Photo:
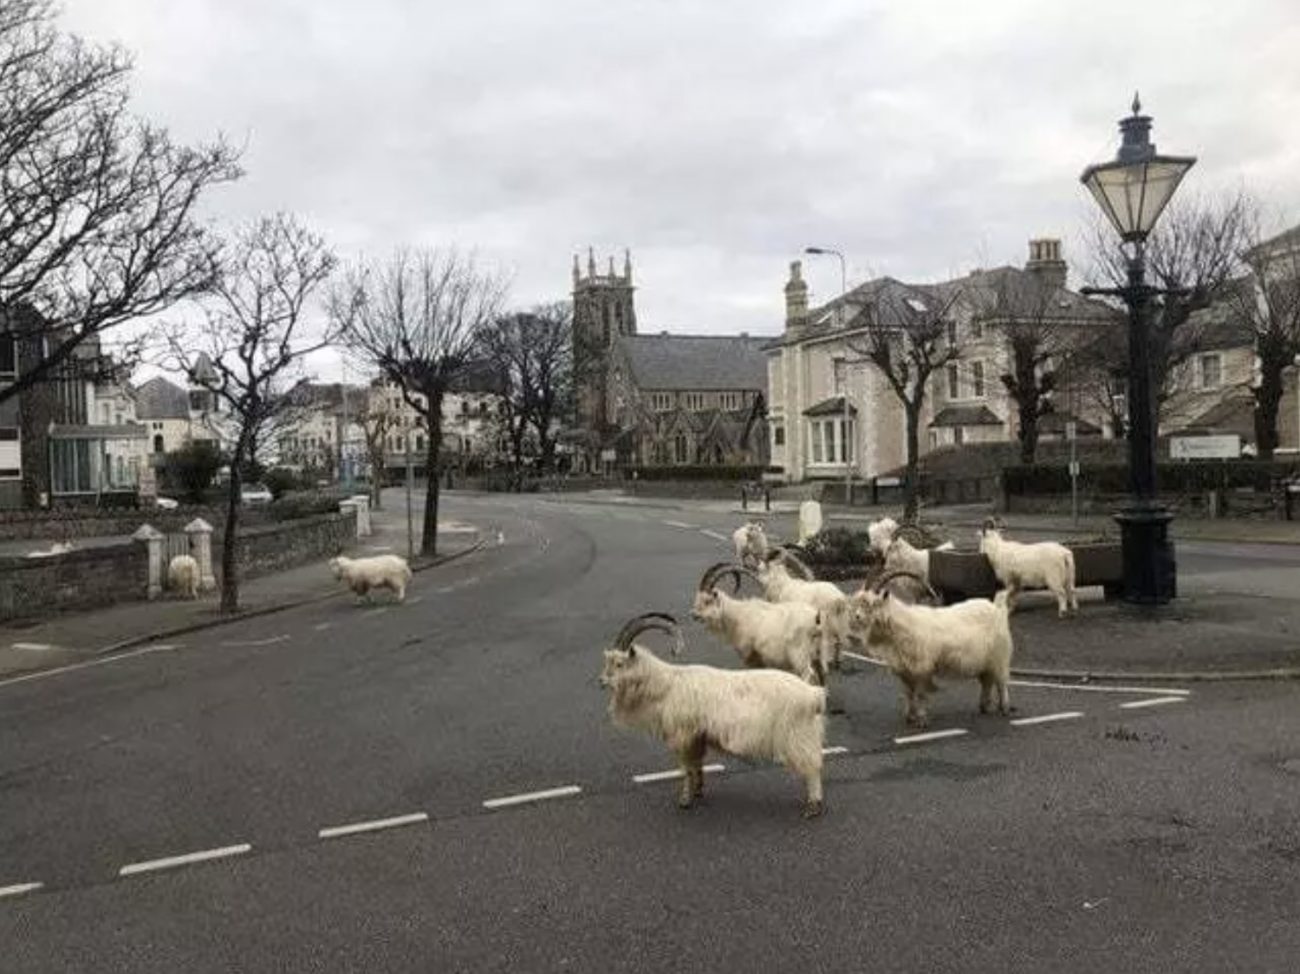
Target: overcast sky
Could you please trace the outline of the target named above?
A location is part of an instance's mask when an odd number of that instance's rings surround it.
[[[1037,0],[890,0],[600,0],[64,0],[67,25],[92,39],[119,41],[136,53],[135,108],[191,141],[222,131],[247,144],[244,181],[213,193],[210,212],[224,222],[285,208],[309,219],[345,255],[383,253],[398,243],[471,247],[513,275],[512,300],[519,305],[566,296],[573,252],[633,252],[642,331],[775,333],[781,327],[786,266],[809,243],[844,250],[851,281],[882,273],[924,281],[983,265],[1023,261],[1030,236],[1061,236],[1069,259],[1090,203],[1077,179],[1084,164],[1114,155],[1117,121],[1139,87],[1160,149],[1200,156],[1184,192],[1246,185],[1284,222],[1300,222],[1300,12],[1295,0],[1092,0],[1086,4]],[[805,266],[817,300],[838,291],[839,268],[831,259],[808,258]]]

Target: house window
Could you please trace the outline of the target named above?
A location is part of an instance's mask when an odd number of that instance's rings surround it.
[[[685,406],[688,411],[702,411],[705,407],[705,394],[696,392],[685,394]]]
[[[1217,353],[1201,355],[1198,360],[1198,376],[1200,389],[1215,389],[1220,387],[1222,383],[1222,356]]]
[[[672,406],[672,397],[670,393],[664,392],[654,392],[651,397],[653,410],[659,412],[663,412],[671,410]]]
[[[684,434],[677,434],[674,438],[674,459],[677,464],[687,464],[689,455],[687,439]]]
[[[783,425],[778,424],[773,426],[773,445],[777,447],[783,447],[785,444],[785,433]]]
[[[417,434],[415,438],[415,447],[416,451],[423,451],[424,447],[424,436],[421,434]]]
[[[15,427],[2,427],[0,431],[0,479],[17,479],[21,477],[21,449],[19,441],[19,430]]]
[[[16,339],[11,335],[0,336],[0,378],[12,379],[17,377],[17,358]]]
[[[721,394],[721,408],[728,410],[733,410],[740,408],[740,394],[736,392],[725,392]]]
[[[970,336],[972,340],[978,340],[982,339],[983,333],[982,322],[975,320],[970,323]]]
[[[976,361],[971,363],[971,377],[972,395],[976,398],[983,398],[985,394],[984,365],[983,361]]]
[[[960,398],[959,369],[955,363],[947,365],[947,395],[948,399],[953,400]]]
[[[947,339],[949,349],[957,348],[957,326],[956,322],[950,321],[946,323]]]
[[[852,461],[852,420],[847,422],[842,418],[829,418],[822,420],[813,420],[810,425],[810,436],[812,459],[812,464],[841,464]]]
[[[478,405],[478,415],[481,417],[486,417],[488,414],[488,404],[485,402],[480,402]]]
[[[846,361],[842,358],[835,358],[832,363],[833,373],[833,386],[835,395],[845,395],[846,370]]]
[[[160,454],[164,452],[164,437],[160,434],[156,434],[153,439],[153,453]]]

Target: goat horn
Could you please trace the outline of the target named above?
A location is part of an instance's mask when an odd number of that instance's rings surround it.
[[[793,554],[787,545],[780,550],[780,555],[782,559],[795,567],[798,573],[802,576],[804,580],[811,581],[814,579],[814,575],[810,568],[803,561]]]
[[[714,564],[707,568],[701,577],[697,590],[700,591],[706,591],[713,588],[717,577],[736,567],[729,562],[720,562]],[[737,580],[736,585],[737,591],[739,588],[739,580]]]
[[[878,594],[884,591],[889,582],[898,577],[906,577],[911,578],[923,585],[931,598],[937,604],[940,600],[938,594],[923,577],[911,571],[900,570],[887,573],[873,585],[873,591]]]
[[[995,518],[991,517],[987,517],[983,520],[982,529],[986,531],[988,530],[997,528],[997,522]]]
[[[634,637],[645,631],[654,630],[665,632],[673,636],[675,641],[673,651],[674,656],[680,654],[683,642],[681,631],[676,619],[669,614],[658,612],[650,612],[635,617],[627,622],[620,631],[615,640],[615,648],[627,652]]]

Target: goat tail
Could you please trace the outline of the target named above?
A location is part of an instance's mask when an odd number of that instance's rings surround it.
[[[996,592],[993,599],[994,604],[1004,613],[1010,614],[1010,590],[1006,588],[1002,588]]]
[[[1075,585],[1076,576],[1075,563],[1075,557],[1073,551],[1066,547],[1064,562],[1067,574],[1065,580],[1067,585],[1071,590]]]

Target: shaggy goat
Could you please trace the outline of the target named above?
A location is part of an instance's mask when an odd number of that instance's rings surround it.
[[[867,532],[870,547],[883,558],[886,554],[890,544],[896,536],[899,526],[893,518],[885,517],[868,525]]]
[[[1015,599],[1020,590],[1028,588],[1046,588],[1056,597],[1059,617],[1065,617],[1068,611],[1077,612],[1078,606],[1075,588],[1075,565],[1073,551],[1057,542],[1021,543],[1003,539],[1001,532],[1002,523],[989,518],[979,534],[979,550],[986,556],[999,583],[1006,589],[1010,606],[1014,609]]]
[[[936,676],[977,677],[981,682],[980,713],[987,713],[996,704],[1002,716],[1011,712],[1008,684],[1013,650],[1007,594],[1000,591],[993,600],[973,599],[950,606],[941,607],[907,604],[878,587],[855,594],[850,601],[848,625],[851,633],[899,678],[904,688],[906,705],[905,720],[911,726],[925,726],[928,722],[926,703]]]
[[[190,600],[197,598],[199,593],[200,570],[197,560],[189,555],[176,555],[170,561],[168,567],[168,586]]]
[[[716,583],[723,575],[733,576],[737,593],[742,575],[755,576],[748,570],[720,562],[707,569],[701,579],[693,600],[692,617],[733,647],[747,667],[785,670],[812,684],[824,685],[826,664],[818,609],[805,603],[775,603],[760,599],[738,599],[718,590]]]
[[[930,549],[917,549],[901,536],[895,536],[885,549],[884,566],[886,572],[921,580],[924,589],[930,589]],[[953,549],[953,542],[946,542],[933,550],[945,551]]]
[[[395,555],[380,555],[371,557],[355,559],[339,556],[330,560],[330,567],[337,579],[344,581],[358,597],[368,599],[370,590],[386,588],[394,592],[399,603],[405,600],[406,588],[413,574],[405,559]]]
[[[650,733],[664,741],[676,756],[684,775],[677,805],[689,809],[703,793],[703,762],[709,748],[749,760],[766,760],[781,763],[803,778],[806,784],[805,818],[820,815],[824,809],[821,775],[825,729],[825,690],[810,686],[787,673],[772,671],[730,671],[702,665],[677,665],[660,659],[633,639],[650,628],[670,633],[675,639],[674,656],[680,652],[682,640],[676,621],[666,614],[650,613],[629,621],[617,636],[613,647],[605,650],[599,683],[610,691],[609,713],[616,724]]]
[[[768,544],[764,528],[761,522],[751,520],[737,529],[732,536],[736,561],[747,568],[757,568],[767,554]]]

